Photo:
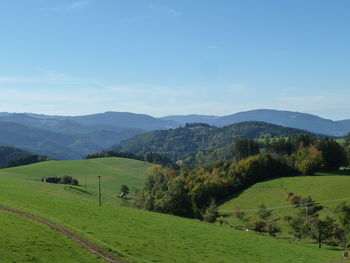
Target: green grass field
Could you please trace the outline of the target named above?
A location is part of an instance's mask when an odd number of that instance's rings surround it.
[[[289,206],[286,200],[287,192],[292,192],[302,196],[311,196],[316,201],[328,201],[321,204],[325,207],[323,213],[336,217],[333,212],[333,210],[341,201],[329,201],[327,200],[342,199],[348,198],[348,200],[344,200],[350,202],[350,170],[345,170],[343,171],[328,173],[320,173],[314,176],[304,176],[283,178],[257,183],[234,198],[220,206],[220,211],[232,225],[237,225],[241,226],[242,222],[234,218],[232,210],[235,210],[238,206],[242,210],[256,209],[259,204],[263,203],[268,207],[272,207]],[[273,210],[274,216],[282,218],[286,215],[292,214],[296,211],[295,208],[279,208]],[[280,224],[284,232],[288,231],[287,223],[280,219]],[[247,217],[256,211],[246,211]]]
[[[1,170],[1,174],[8,175],[14,178],[29,180],[35,180],[39,181],[44,177],[60,177],[65,175],[69,175],[79,180],[79,184],[83,185],[90,191],[96,191],[98,186],[98,176],[102,176],[101,183],[103,192],[110,195],[116,196],[122,184],[128,185],[130,189],[133,187],[138,188],[142,188],[145,180],[150,171],[151,164],[144,162],[121,158],[104,158],[102,159],[95,159],[72,161],[55,161],[43,162],[30,165],[6,169]]]
[[[132,160],[113,158],[103,159],[66,162],[51,162],[4,170],[0,170],[0,203],[15,208],[20,209],[44,217],[69,228],[131,262],[197,263],[266,262],[278,263],[289,262],[327,263],[339,259],[341,252],[334,249],[324,248],[318,250],[314,244],[271,238],[266,236],[249,233],[198,221],[123,207],[112,201],[104,203],[103,207],[97,207],[95,187],[96,173],[103,175],[106,191],[113,194],[116,186],[124,183],[138,188],[143,182],[149,169],[149,165]],[[66,186],[39,182],[37,180],[47,174],[54,176],[62,173],[77,176],[79,180],[86,178],[88,192],[92,188],[91,193],[85,193],[81,191],[72,189]],[[86,253],[82,250],[79,254],[75,254],[76,262],[80,261]],[[10,254],[6,254],[6,260],[10,262],[16,261]],[[127,173],[134,171],[129,178]],[[5,235],[1,227],[0,234]],[[62,259],[62,262],[69,262]],[[77,187],[82,189],[86,187]],[[135,182],[134,186],[131,181]]]
[[[28,219],[2,211],[0,211],[0,224],[1,228],[0,249],[0,262],[5,263],[17,263],[38,262],[45,263],[49,262],[58,263],[64,262],[71,263],[85,263],[102,262],[83,249],[75,243],[47,227]]]

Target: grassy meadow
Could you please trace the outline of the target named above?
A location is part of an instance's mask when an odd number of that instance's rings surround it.
[[[78,179],[80,185],[84,186],[89,191],[97,191],[98,187],[98,181],[97,176],[101,176],[101,184],[104,193],[116,196],[122,184],[128,185],[130,189],[133,188],[142,188],[152,165],[148,163],[124,158],[102,158],[100,159],[77,160],[71,161],[54,161],[42,162],[30,165],[0,170],[1,174],[7,175],[13,178],[29,180],[35,180],[39,181],[44,177],[61,177],[65,175],[68,175]]]
[[[63,262],[68,263],[85,263],[102,262],[75,243],[59,234],[50,228],[26,218],[3,211],[0,211],[0,231],[1,235],[0,242],[0,262],[5,263],[19,263],[36,262],[45,263],[50,262],[55,263],[59,263]]]
[[[149,170],[149,165],[139,161],[116,158],[76,161],[49,162],[15,168],[0,170],[0,204],[23,210],[44,217],[69,228],[131,262],[141,263],[162,262],[194,263],[269,262],[275,263],[292,262],[309,263],[330,262],[339,259],[341,252],[334,249],[317,249],[314,244],[271,238],[266,236],[249,233],[198,221],[145,211],[121,206],[111,198],[109,202],[104,202],[103,207],[98,207],[96,191],[96,173],[103,176],[103,190],[107,193],[112,195],[120,184],[126,184],[130,187],[141,187]],[[61,176],[61,173],[70,175],[86,182],[87,189],[83,186],[73,189],[68,186],[40,182],[41,177],[50,176]],[[75,262],[80,262],[86,253],[82,248],[79,253],[74,254]],[[6,254],[5,261],[11,262],[15,261],[12,254]],[[4,236],[8,230],[16,227],[10,227],[6,230],[0,228],[0,235]]]
[[[274,217],[281,217],[279,223],[282,227],[282,232],[287,232],[288,228],[287,224],[282,218],[286,215],[292,215],[296,212],[296,208],[279,208],[277,207],[288,206],[286,198],[288,192],[292,192],[305,197],[310,195],[316,201],[327,201],[321,204],[326,208],[321,212],[336,218],[332,210],[342,201],[328,201],[336,199],[349,199],[344,201],[350,202],[350,170],[325,173],[319,173],[313,176],[304,176],[281,178],[258,183],[254,185],[220,206],[220,213],[225,216],[227,221],[231,224],[240,226],[243,224],[238,219],[234,218],[234,210],[238,207],[242,210],[247,210],[256,209],[259,204],[263,203],[268,207],[277,208],[273,210]],[[252,215],[256,211],[245,211],[247,216]]]

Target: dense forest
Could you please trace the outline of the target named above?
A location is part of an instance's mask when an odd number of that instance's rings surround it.
[[[161,155],[156,153],[149,152],[145,154],[136,154],[128,152],[121,152],[109,150],[105,150],[97,153],[93,153],[86,156],[85,159],[94,159],[98,158],[117,157],[122,158],[133,159],[138,160],[155,164],[159,164],[170,168],[179,168],[172,161],[170,158]]]
[[[41,155],[35,154],[16,148],[8,146],[1,146],[0,144],[0,168],[5,168],[18,166],[30,164],[48,160],[48,157]]]
[[[205,124],[187,124],[183,127],[173,129],[158,131],[152,131],[132,138],[112,147],[112,150],[127,152],[131,152],[137,154],[145,154],[148,152],[158,153],[170,158],[175,162],[179,160],[190,165],[204,165],[209,162],[217,160],[231,160],[234,156],[233,147],[234,149],[234,141],[240,138],[260,139],[267,138],[286,137],[300,134],[318,136],[306,131],[260,122],[244,122],[219,128]]]

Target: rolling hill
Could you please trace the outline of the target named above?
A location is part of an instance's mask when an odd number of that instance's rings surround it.
[[[175,262],[182,263],[253,262],[261,263],[266,262],[278,263],[297,262],[305,262],[316,263],[333,261],[339,257],[339,251],[327,248],[317,249],[313,244],[276,239],[261,235],[252,234],[194,220],[182,218],[120,206],[115,197],[102,196],[111,200],[104,201],[102,207],[97,206],[97,194],[93,186],[96,182],[96,172],[106,175],[101,178],[105,183],[101,190],[108,194],[107,184],[117,186],[117,182],[124,183],[130,177],[129,170],[137,164],[141,168],[134,173],[140,176],[135,182],[141,182],[148,168],[146,164],[130,159],[128,165],[125,159],[110,158],[94,160],[96,163],[86,160],[77,162],[61,161],[43,163],[22,167],[0,170],[0,203],[4,205],[28,212],[49,219],[54,222],[70,229],[118,256],[135,263],[153,262],[164,263]],[[64,172],[70,172],[78,176],[87,176],[87,189],[83,186],[73,188],[68,186],[39,182],[39,174],[51,174],[60,169]],[[81,250],[73,253],[69,247],[62,255],[61,262],[78,262],[82,259],[90,261]],[[50,254],[55,261],[54,252],[38,256],[43,247],[33,244],[31,254],[38,255],[36,260],[43,263]],[[8,225],[7,229],[1,228],[2,241],[11,244],[8,236],[3,235],[19,227],[15,224],[9,224],[8,219],[2,219]],[[16,260],[16,255],[24,253],[23,248],[16,246],[19,252],[2,254],[2,262],[12,262]],[[23,236],[30,235],[30,231],[36,227],[34,222]],[[61,245],[65,244],[62,237],[57,234],[59,238],[56,243]],[[48,242],[52,235],[48,234],[44,241]],[[95,166],[95,171],[87,172]],[[130,187],[137,186],[130,182]],[[68,256],[71,261],[65,261]],[[67,255],[71,251],[72,255]]]
[[[97,191],[97,176],[101,176],[102,180],[101,183],[105,194],[116,196],[122,184],[125,184],[131,187],[138,188],[142,188],[152,165],[148,163],[131,159],[117,158],[112,157],[110,158],[93,159],[85,160],[63,161],[49,161],[26,166],[17,167],[1,170],[0,173],[9,175],[13,178],[39,181],[43,178],[48,177],[61,177],[65,175],[68,175],[78,179],[79,183],[89,190],[93,191]]]
[[[247,210],[245,213],[249,216],[257,211],[253,211],[263,202],[267,207],[277,208],[273,210],[274,216],[281,218],[279,222],[282,227],[282,231],[286,234],[289,228],[283,218],[285,216],[293,213],[294,208],[287,207],[286,196],[289,191],[304,197],[311,196],[313,200],[320,201],[323,206],[328,207],[322,212],[337,218],[332,210],[342,201],[350,202],[350,194],[348,190],[350,187],[350,170],[336,172],[320,173],[314,176],[304,176],[281,178],[258,183],[254,185],[220,206],[220,211],[227,219],[230,223],[237,225],[242,225],[242,222],[235,218],[233,210],[239,207],[242,211]]]

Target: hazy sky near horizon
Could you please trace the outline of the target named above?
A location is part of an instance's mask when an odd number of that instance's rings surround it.
[[[245,110],[266,108],[307,112],[333,119],[350,119],[350,5],[347,0],[200,0],[4,0],[0,4],[0,111],[76,115],[108,111],[126,111],[161,116],[177,114],[203,114],[226,115]]]

